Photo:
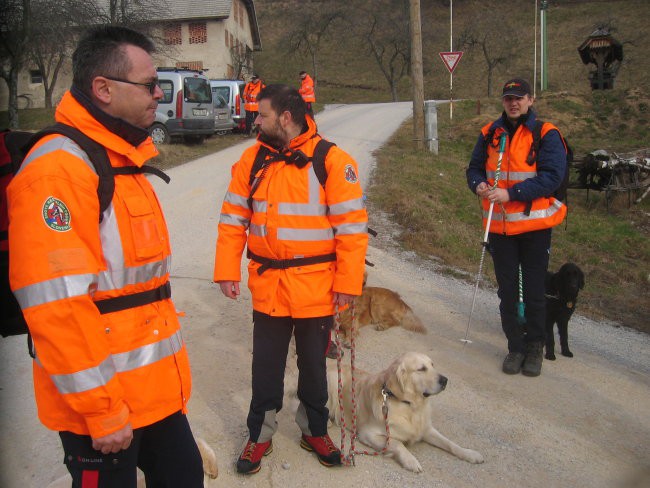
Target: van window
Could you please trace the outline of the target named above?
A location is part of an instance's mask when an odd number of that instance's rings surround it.
[[[217,97],[218,96],[224,99],[225,100],[230,100],[230,88],[226,86],[216,87],[213,86],[212,89],[213,94],[213,98]]]
[[[184,81],[184,96],[187,101],[201,103],[212,103],[212,98],[209,83],[205,78],[199,78],[187,77]]]
[[[163,92],[164,96],[158,103],[171,103],[173,99],[174,89],[172,80],[159,80],[159,85]]]

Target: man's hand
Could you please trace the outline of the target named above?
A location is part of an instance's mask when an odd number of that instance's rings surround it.
[[[340,293],[334,292],[333,297],[333,303],[338,306],[341,307],[352,304],[352,303],[356,297],[355,295],[351,295],[343,293]]]
[[[240,292],[239,282],[233,281],[218,281],[222,292],[227,298],[235,299],[239,296]]]
[[[129,447],[133,438],[133,431],[131,425],[127,424],[125,427],[109,435],[97,438],[92,438],[92,447],[96,450],[101,451],[103,454],[116,453]]]

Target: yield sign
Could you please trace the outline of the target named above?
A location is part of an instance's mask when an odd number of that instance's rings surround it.
[[[450,73],[452,73],[463,55],[463,51],[458,51],[456,52],[440,52],[439,54]]]

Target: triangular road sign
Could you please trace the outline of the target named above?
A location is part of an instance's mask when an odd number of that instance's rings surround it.
[[[463,55],[463,51],[458,51],[456,52],[440,52],[439,54],[450,73],[452,73]]]

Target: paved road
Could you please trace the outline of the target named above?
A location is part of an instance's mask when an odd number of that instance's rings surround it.
[[[168,219],[174,252],[173,285],[176,306],[185,313],[183,325],[193,367],[194,389],[189,412],[194,430],[214,447],[219,461],[220,477],[207,486],[292,487],[370,486],[518,488],[577,487],[603,488],[648,487],[627,483],[633,476],[650,476],[650,341],[647,335],[574,316],[570,331],[574,358],[545,363],[540,378],[508,377],[499,372],[504,350],[494,290],[479,291],[469,345],[462,345],[473,286],[437,274],[431,266],[374,239],[368,258],[377,265],[370,270],[369,284],[396,289],[424,321],[430,332],[424,337],[397,328],[382,332],[363,328],[358,343],[357,366],[370,371],[382,370],[401,352],[414,350],[430,354],[439,371],[450,378],[448,389],[429,401],[436,402],[435,424],[441,432],[465,447],[481,451],[486,464],[472,466],[428,445],[418,444],[411,449],[425,470],[419,476],[405,471],[390,459],[358,456],[355,468],[326,470],[298,446],[299,433],[288,404],[280,413],[274,452],[264,460],[262,472],[250,478],[236,475],[232,464],[246,439],[245,417],[250,399],[251,320],[250,296],[244,286],[239,301],[226,300],[211,281],[219,209],[232,164],[251,141],[246,139],[241,145],[170,170],[172,184],[155,183]],[[0,487],[43,487],[65,473],[56,435],[41,428],[35,419],[28,359],[24,351],[23,338],[0,339],[1,432]],[[361,166],[361,176],[366,180],[373,163],[370,155],[410,113],[410,103],[330,107],[316,117],[322,134],[352,154]],[[338,440],[338,428],[329,431]]]

